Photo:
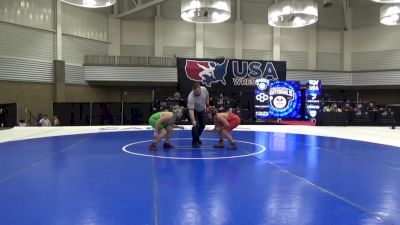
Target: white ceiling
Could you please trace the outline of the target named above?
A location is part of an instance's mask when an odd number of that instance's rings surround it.
[[[374,25],[379,24],[379,7],[382,5],[369,0],[349,0],[353,11],[353,27],[357,27],[367,25],[371,23]],[[241,0],[241,20],[245,23],[266,24],[267,11],[268,7],[273,4],[274,0]],[[319,7],[319,11],[320,17],[318,23],[319,26],[338,28],[342,28],[343,26],[342,0],[332,0],[333,6],[329,8],[324,8],[323,5],[324,0],[317,0]],[[160,4],[161,8],[161,16],[165,19],[169,19],[180,20],[180,0],[167,0]],[[139,19],[137,18],[152,19],[156,14],[156,7],[153,6],[131,14],[122,19]],[[133,0],[123,0],[119,0],[119,11],[123,10],[124,4],[127,4],[129,8],[134,8]],[[230,21],[234,21],[236,18],[236,0],[231,0],[232,8],[232,15]],[[150,2],[152,0],[142,0],[142,3]]]

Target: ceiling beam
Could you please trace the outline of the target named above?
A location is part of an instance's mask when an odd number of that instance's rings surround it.
[[[159,4],[168,0],[152,0],[152,1],[142,4],[139,6],[128,10],[122,13],[121,13],[117,16],[118,18],[122,18],[129,15],[134,13],[145,9]]]
[[[236,20],[240,21],[241,19],[241,13],[240,15],[241,9],[241,0],[237,0],[236,11]]]
[[[119,15],[118,14],[119,9],[118,11],[119,5],[117,0],[116,2],[113,6],[113,15],[115,16]]]
[[[350,6],[349,4],[349,0],[342,0],[342,5],[344,20],[344,29],[347,30],[351,27],[351,22],[349,16],[349,10]]]
[[[136,7],[140,6],[142,4],[142,0],[132,0],[132,1],[135,6]]]

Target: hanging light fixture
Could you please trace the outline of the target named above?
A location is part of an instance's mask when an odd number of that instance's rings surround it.
[[[400,4],[386,4],[380,7],[380,22],[385,25],[400,25]]]
[[[190,22],[199,23],[220,23],[225,21],[229,19],[231,15],[231,4],[230,0],[181,0],[181,18],[186,21]]]
[[[72,5],[87,8],[98,8],[107,7],[111,6],[115,4],[116,0],[61,0],[61,2]]]
[[[285,1],[278,2],[271,6],[268,10],[268,24],[275,27],[290,28],[303,27],[317,22],[318,18],[318,5],[312,0],[283,0]]]
[[[400,0],[371,0],[371,1],[379,3],[400,3]]]

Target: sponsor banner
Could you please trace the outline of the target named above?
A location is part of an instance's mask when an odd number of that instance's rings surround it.
[[[308,119],[315,118],[321,111],[321,101],[322,95],[321,97],[322,92],[321,85],[321,81],[319,80],[308,80],[306,84],[306,98],[305,102],[306,110],[305,118]]]
[[[256,120],[258,121],[267,119],[269,115],[269,80],[264,78],[260,79],[257,79],[256,81],[255,96],[255,103],[254,108]]]
[[[275,80],[286,81],[286,61],[273,61],[251,60],[242,60],[222,58],[223,59],[199,59],[177,58],[177,66],[179,86],[182,92],[187,92],[191,91],[192,84],[196,81],[201,83],[211,92],[220,92],[227,93],[246,91],[252,92],[256,85],[256,80],[261,79],[266,79],[271,81]]]

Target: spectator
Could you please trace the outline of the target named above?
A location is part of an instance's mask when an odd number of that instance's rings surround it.
[[[215,106],[214,102],[214,98],[210,96],[209,99],[210,97],[209,102],[210,106]]]
[[[38,126],[41,126],[40,122],[43,117],[42,113],[38,113],[37,117],[37,121],[36,121]]]
[[[360,111],[360,113],[363,109],[362,101],[360,100],[359,99],[355,105],[354,110],[354,111],[358,111],[356,112]]]
[[[343,105],[342,110],[343,111],[352,111],[353,109],[350,104],[351,103],[347,102]]]
[[[338,112],[339,111],[338,108],[337,103],[333,102],[330,106],[330,112]]]
[[[20,120],[19,123],[19,127],[27,127],[28,125],[27,121],[25,120]]]
[[[181,93],[180,95],[179,91],[176,91],[171,98],[170,96],[169,99],[169,107],[171,111],[172,109],[172,107],[179,106],[184,106],[184,100],[182,98]]]
[[[48,117],[48,115],[44,115],[42,119],[39,121],[39,125],[42,126],[48,127],[51,126],[51,123]]]
[[[53,116],[53,125],[56,126],[60,126],[60,122],[58,116],[54,115],[56,116]]]
[[[179,92],[177,91],[176,91],[173,96],[173,99],[176,100],[181,100],[181,96]]]
[[[323,111],[324,112],[330,112],[330,107],[328,106],[324,106]]]
[[[241,114],[241,110],[239,106],[236,106],[235,111],[234,109],[234,113],[240,117],[241,118],[242,117]]]
[[[376,111],[377,109],[377,108],[373,102],[369,102],[368,107],[367,105],[367,110],[372,111]]]
[[[218,99],[217,97],[217,108],[219,112],[225,111],[225,99],[223,94],[221,92]]]

